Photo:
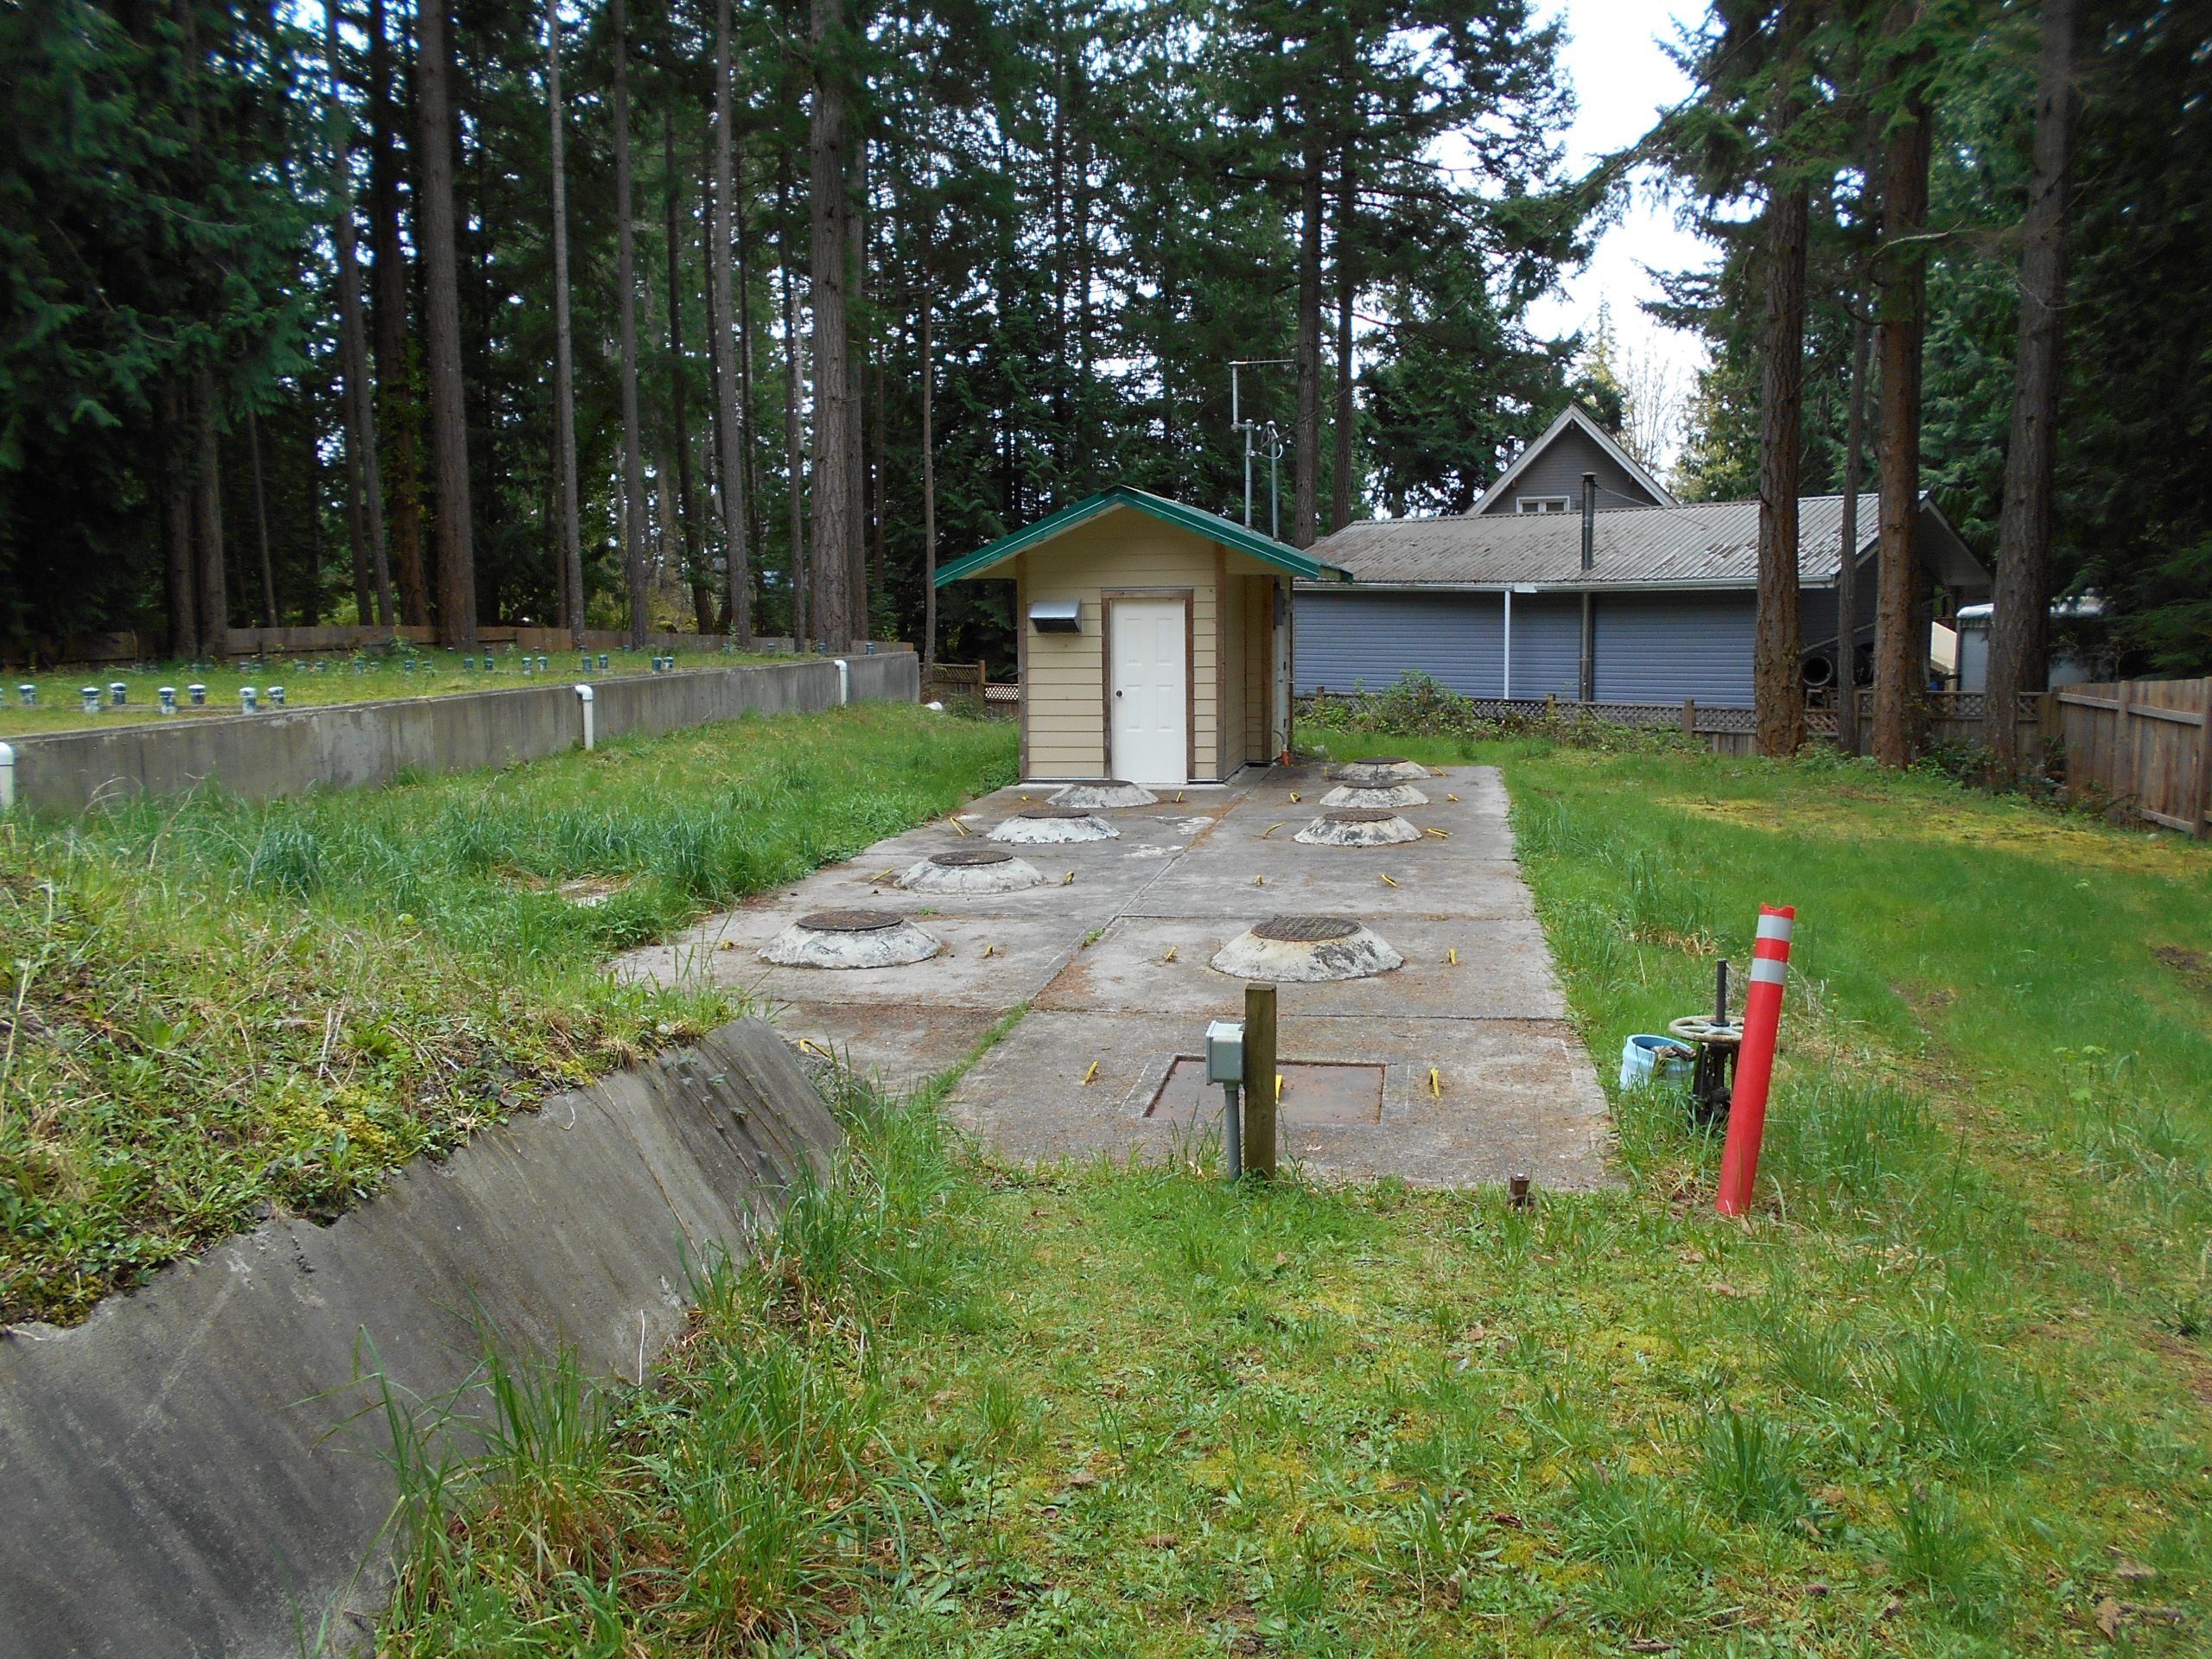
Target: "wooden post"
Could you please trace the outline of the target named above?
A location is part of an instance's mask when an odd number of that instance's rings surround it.
[[[2136,791],[2134,754],[2129,727],[2132,683],[2123,679],[2118,683],[2116,689],[2116,717],[2113,773],[2114,795],[2123,800],[2132,798]]]
[[[2195,835],[2197,839],[2212,838],[2212,676],[2200,681],[2197,790],[2198,799]]]
[[[1696,705],[1694,699],[1686,698],[1683,702],[1681,715],[1681,730],[1684,734],[1694,737],[1696,734]]]
[[[1273,1178],[1277,1165],[1277,993],[1273,983],[1249,983],[1246,990],[1243,1065],[1245,1079],[1243,1154],[1246,1173],[1263,1179]]]

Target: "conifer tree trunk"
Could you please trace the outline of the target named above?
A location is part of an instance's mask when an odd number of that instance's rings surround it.
[[[665,181],[664,207],[665,266],[670,400],[668,440],[674,448],[674,477],[663,476],[664,499],[671,485],[675,492],[675,512],[686,580],[691,590],[696,630],[702,635],[715,632],[714,596],[698,540],[693,505],[693,480],[688,425],[688,371],[682,330],[681,264],[678,221],[683,215],[672,110],[664,110],[663,129]]]
[[[1902,768],[1912,760],[1916,680],[1926,643],[1914,636],[1925,624],[1917,613],[1919,578],[1913,540],[1918,509],[1923,352],[1926,283],[1924,255],[1915,243],[1926,225],[1931,124],[1923,95],[1914,91],[1891,127],[1884,149],[1884,270],[1877,346],[1880,375],[1877,439],[1880,499],[1880,562],[1877,598],[1873,707],[1873,754],[1885,765]]]
[[[612,109],[617,242],[617,306],[619,331],[623,480],[621,520],[625,576],[628,603],[628,642],[632,652],[645,649],[650,620],[645,555],[646,519],[639,406],[635,248],[627,77],[626,0],[612,0],[610,14],[613,62]]]
[[[1294,544],[1304,548],[1317,540],[1319,447],[1319,384],[1323,189],[1321,138],[1309,109],[1301,192],[1301,232],[1300,247],[1296,350],[1297,391],[1294,472]]]
[[[1777,185],[1770,188],[1764,225],[1764,298],[1757,569],[1758,586],[1753,657],[1755,738],[1759,753],[1783,759],[1794,755],[1804,741],[1805,728],[1801,659],[1799,512],[1806,268],[1808,202],[1805,187]],[[1786,95],[1777,98],[1777,133],[1788,130],[1792,103]]]
[[[443,644],[467,650],[475,646],[477,628],[471,499],[455,236],[450,56],[443,0],[422,0],[417,11],[416,232],[423,262],[426,346],[438,541],[439,634]]]
[[[745,449],[750,430],[740,396],[741,369],[732,359],[733,300],[730,266],[736,190],[732,0],[719,0],[716,20],[714,187],[708,264],[710,295],[715,311],[712,357],[715,372],[725,559],[725,603],[730,630],[742,646],[751,643],[754,628],[747,542],[748,488]]]
[[[2046,671],[2053,479],[2067,264],[2066,225],[2075,105],[2071,79],[2075,0],[2043,0],[2041,52],[2033,166],[2022,257],[2019,332],[1986,684],[1984,734],[1998,780],[2009,782],[2023,770],[2015,703],[2020,692],[2043,689]]]
[[[925,677],[936,663],[938,613],[935,475],[933,445],[933,302],[929,261],[929,245],[925,237],[922,245],[922,281],[918,334],[921,466],[922,469],[925,616],[921,654]]]
[[[854,522],[851,415],[848,343],[848,135],[843,64],[843,0],[811,0],[812,99],[810,128],[810,211],[814,409],[812,493],[813,607],[820,633],[837,652],[850,650],[854,607],[850,582]]]
[[[565,159],[565,118],[561,81],[562,35],[558,0],[545,0],[550,169],[552,201],[551,254],[555,346],[553,474],[556,524],[557,585],[562,618],[574,645],[580,647],[586,627],[576,452],[574,359]]]
[[[221,505],[216,397],[213,375],[204,369],[194,376],[193,405],[195,452],[193,492],[193,509],[195,546],[196,611],[200,624],[200,654],[213,661],[228,658],[228,599]]]
[[[848,471],[850,480],[852,511],[847,548],[848,622],[835,649],[849,650],[870,632],[867,552],[871,495],[867,458],[867,403],[865,387],[874,330],[869,303],[867,249],[868,200],[867,143],[862,137],[849,143],[848,154],[854,181],[847,194],[845,219],[848,253],[847,404]]]
[[[346,515],[358,622],[365,626],[373,619],[388,629],[395,620],[373,398],[370,383],[356,230],[351,190],[353,129],[339,95],[337,0],[325,0],[325,39],[329,96],[338,133],[334,160],[340,185],[333,238],[337,257],[340,331],[339,359],[342,390],[340,410],[346,441]]]
[[[1860,752],[1857,657],[1859,499],[1863,483],[1862,460],[1870,333],[1864,317],[1853,316],[1852,378],[1848,394],[1840,538],[1840,556],[1837,588],[1838,610],[1837,742],[1843,753],[1856,755]]]
[[[163,436],[162,515],[170,653],[182,664],[199,660],[201,650],[193,527],[194,507],[194,469],[196,448],[186,431],[185,399],[173,385],[160,391],[157,408]]]
[[[264,478],[257,416],[250,407],[246,414],[250,473],[256,526],[264,626],[272,630],[279,625],[269,533]]]
[[[741,637],[749,642],[755,626],[751,572],[759,568],[764,556],[765,532],[756,468],[756,415],[753,391],[753,342],[747,222],[743,212],[741,154],[735,174],[739,187],[732,191],[731,207],[735,246],[736,401],[732,411],[735,418],[740,480],[746,507],[740,544],[747,557],[743,590],[746,627]]]
[[[787,156],[779,161],[779,251],[784,345],[785,453],[792,624],[795,650],[804,654],[815,632],[809,553],[805,542],[805,504],[807,490],[800,395],[803,377],[794,289],[796,264],[791,243],[792,187]]]
[[[372,318],[374,331],[378,429],[387,441],[389,465],[382,467],[382,499],[388,534],[388,549],[400,620],[408,626],[425,626],[429,622],[429,596],[423,546],[419,436],[410,365],[407,259],[401,234],[400,192],[403,168],[398,144],[402,106],[393,92],[394,63],[385,22],[385,0],[369,0],[368,24],[372,160],[370,205]]]
[[[1340,150],[1335,245],[1337,297],[1333,427],[1334,449],[1330,528],[1332,532],[1350,524],[1352,513],[1356,409],[1354,386],[1353,313],[1357,281],[1355,266],[1357,189],[1351,146],[1348,140]]]

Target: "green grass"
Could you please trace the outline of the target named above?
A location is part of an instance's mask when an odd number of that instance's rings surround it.
[[[366,702],[538,684],[536,657],[546,657],[546,678],[564,685],[585,678],[578,652],[565,651],[528,654],[504,648],[495,654],[493,669],[462,669],[463,652],[425,645],[349,653],[280,654],[260,662],[209,664],[103,665],[71,671],[0,672],[0,738],[59,730],[98,728],[165,720],[182,721],[240,713],[239,688],[255,687],[263,713],[272,707],[266,693],[272,684],[283,687],[288,707]],[[702,652],[677,654],[677,669],[791,662],[791,655]],[[614,651],[602,671],[593,652],[590,679],[650,673],[654,653]],[[175,690],[180,713],[164,717],[159,711],[158,691],[164,685]],[[87,685],[99,688],[102,708],[97,715],[84,714],[79,692]],[[196,709],[189,705],[188,687],[196,681],[207,688],[207,704]],[[127,687],[124,707],[109,705],[109,687],[118,681]],[[27,683],[35,687],[34,706],[22,705],[19,689]]]
[[[610,953],[665,936],[702,912],[848,855],[1013,777],[1012,728],[878,703],[816,715],[753,718],[493,772],[257,805],[213,796],[137,804],[69,822],[0,819],[0,1319],[71,1320],[155,1268],[249,1225],[267,1208],[321,1217],[341,1211],[415,1154],[441,1153],[508,1111],[703,1031],[737,1010],[728,994],[617,984],[600,970]]]
[[[1801,923],[1757,1214],[1743,1224],[1712,1213],[1718,1147],[1667,1094],[1618,1101],[1620,1189],[1511,1208],[1497,1192],[1426,1193],[1396,1184],[1230,1191],[1206,1167],[1014,1169],[948,1153],[931,1104],[856,1103],[854,1154],[778,1255],[715,1286],[696,1335],[651,1389],[613,1402],[605,1433],[557,1480],[439,1491],[384,1640],[387,1653],[931,1655],[2001,1654],[2102,1650],[2202,1652],[2212,1539],[2212,1362],[2205,1332],[2212,1135],[2212,859],[2204,849],[2090,826],[1858,766],[1515,746],[1476,751],[1504,766],[1536,899],[1601,1077],[1624,1035],[1704,1003],[1713,949],[1745,958],[1758,901],[1796,902]],[[558,1529],[542,1521],[550,1488],[588,1494]]]

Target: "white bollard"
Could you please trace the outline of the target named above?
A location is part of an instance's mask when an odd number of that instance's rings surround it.
[[[849,661],[842,658],[835,659],[838,679],[838,706],[849,705],[850,698],[850,671]]]
[[[582,747],[588,752],[594,747],[594,690],[590,684],[576,683],[574,688],[581,703],[582,727]]]
[[[13,809],[16,795],[16,781],[15,777],[16,753],[11,745],[0,741],[0,813]]]

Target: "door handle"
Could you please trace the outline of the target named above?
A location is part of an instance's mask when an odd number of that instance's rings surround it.
[[[1121,690],[1116,690],[1115,693],[1116,697],[1119,698],[1124,696],[1124,692]]]

